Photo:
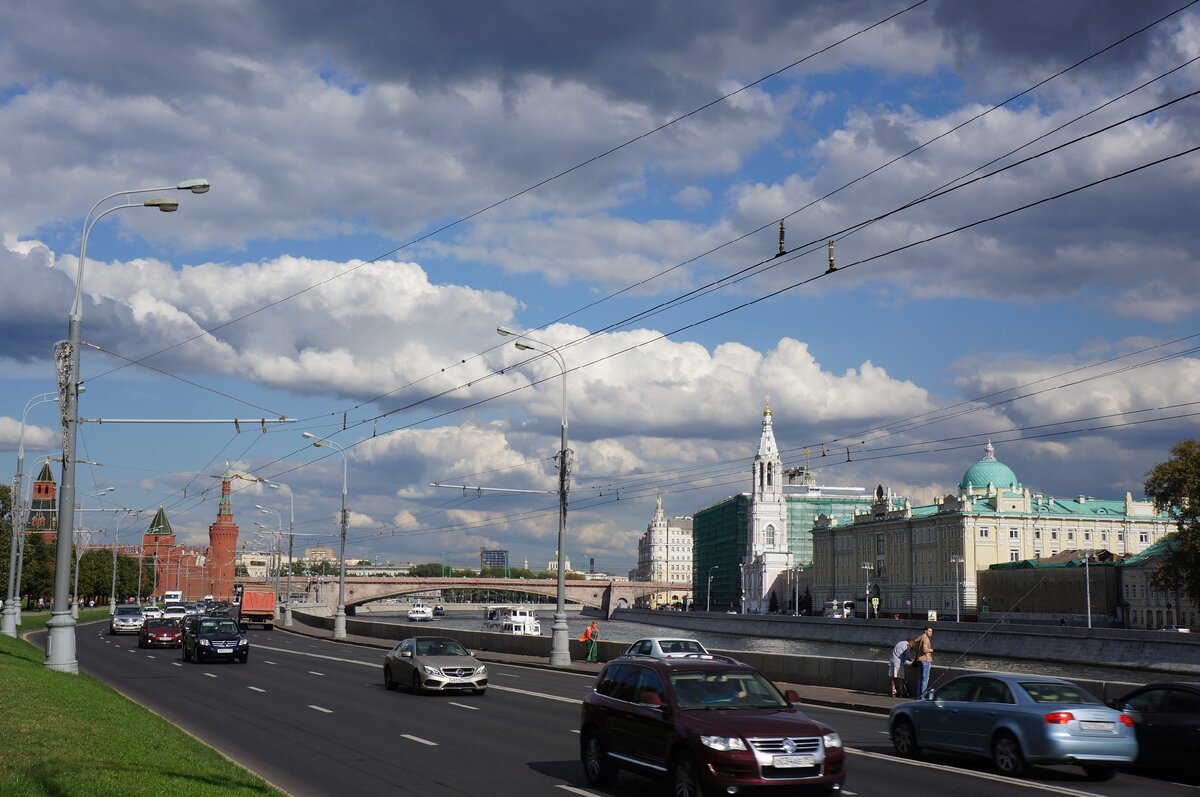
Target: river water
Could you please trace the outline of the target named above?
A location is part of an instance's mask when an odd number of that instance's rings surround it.
[[[733,652],[746,651],[885,661],[890,657],[891,647],[882,647],[684,630],[647,623],[618,620],[600,620],[601,640],[631,642],[641,638],[654,636],[695,638],[709,648]],[[1155,678],[1164,679],[1169,676],[1154,676],[1139,670],[1005,658],[996,658],[966,654],[943,654],[935,657],[936,665],[974,669],[1038,674],[1066,678],[1142,683]],[[447,616],[435,619],[431,627],[466,630],[483,630],[483,611],[459,612],[449,609]],[[568,611],[568,624],[571,639],[578,639],[588,624],[595,618]],[[360,618],[400,624],[409,624],[404,612],[359,614]],[[552,607],[537,610],[544,634],[549,636],[554,613]]]

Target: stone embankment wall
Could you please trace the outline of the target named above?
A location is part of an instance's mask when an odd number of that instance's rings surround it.
[[[757,668],[773,681],[831,687],[873,693],[887,693],[889,686],[886,662],[853,659],[740,651],[712,651],[736,658]],[[351,617],[347,619],[347,634],[397,641],[411,636],[436,634],[456,639],[470,650],[549,658],[551,640],[549,636],[516,636],[483,631],[442,628],[428,624],[407,625],[366,620]],[[1103,700],[1107,700],[1121,695],[1144,682],[1131,673],[1131,682],[1098,681],[1073,679]],[[600,640],[599,659],[607,662],[624,651],[629,643]],[[332,631],[333,618],[294,612],[295,621]],[[960,668],[953,670],[935,665],[931,674],[931,683],[936,684],[949,675],[960,675],[971,671]],[[582,660],[585,656],[583,643],[574,638],[570,640],[571,660]],[[915,692],[915,673],[909,673],[910,688]],[[680,613],[647,612],[656,618],[661,614],[684,615]],[[940,638],[935,630],[935,640]]]

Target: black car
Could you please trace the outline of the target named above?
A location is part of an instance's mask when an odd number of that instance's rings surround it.
[[[1200,682],[1161,682],[1143,686],[1110,703],[1112,707],[1121,710],[1133,720],[1138,743],[1137,765],[1153,769],[1190,771],[1194,776],[1200,777]]]
[[[234,619],[203,616],[192,618],[188,623],[183,636],[182,655],[184,660],[200,662],[205,659],[235,659],[243,663],[248,662],[249,650],[249,641]]]

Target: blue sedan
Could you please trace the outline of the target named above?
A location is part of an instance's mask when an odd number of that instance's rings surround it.
[[[947,683],[927,698],[898,704],[890,710],[889,729],[894,749],[900,756],[915,757],[924,749],[961,753],[990,758],[999,772],[1016,778],[1024,774],[1028,764],[1078,764],[1094,780],[1112,779],[1120,765],[1135,761],[1138,751],[1134,723],[1128,715],[1104,705],[1082,687],[1062,679],[1014,674],[981,673],[962,676]]]

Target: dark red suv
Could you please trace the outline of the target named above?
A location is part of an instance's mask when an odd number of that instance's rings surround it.
[[[845,779],[845,758],[840,737],[832,728],[809,718],[793,705],[799,698],[791,691],[785,697],[766,677],[749,665],[721,656],[710,659],[659,659],[646,656],[628,656],[609,662],[582,703],[581,758],[587,782],[599,788],[611,784],[621,768],[645,775],[670,777],[675,797],[697,797],[708,794],[734,794],[743,789],[756,792],[777,787],[795,792],[798,787],[809,786],[815,794],[839,791]]]

